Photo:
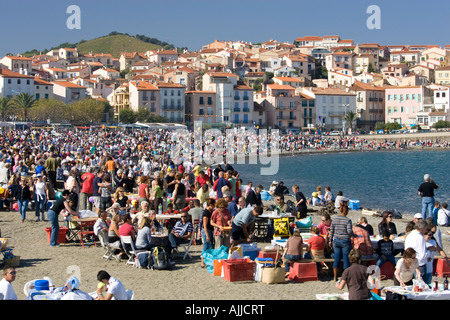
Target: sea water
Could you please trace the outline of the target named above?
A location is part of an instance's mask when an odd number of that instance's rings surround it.
[[[293,156],[280,156],[279,167],[277,174],[264,176],[259,174],[261,165],[245,164],[232,164],[239,173],[245,187],[250,180],[255,185],[261,184],[267,191],[273,181],[283,181],[292,194],[292,185],[297,184],[306,197],[310,199],[317,186],[322,186],[323,194],[326,186],[330,186],[334,197],[340,189],[345,197],[360,201],[360,208],[368,208],[376,210],[396,209],[405,214],[413,214],[421,211],[421,199],[418,195],[418,187],[423,181],[423,175],[429,173],[441,189],[435,191],[435,200],[442,202],[450,202],[450,150],[409,150],[404,151],[371,151],[361,152],[305,153]]]

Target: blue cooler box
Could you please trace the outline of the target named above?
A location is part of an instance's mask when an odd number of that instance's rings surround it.
[[[349,209],[352,210],[359,210],[359,200],[350,200],[349,203]]]

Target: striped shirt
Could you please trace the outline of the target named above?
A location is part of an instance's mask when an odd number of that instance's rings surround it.
[[[334,218],[331,224],[330,231],[330,239],[338,238],[339,239],[349,239],[354,236],[353,233],[352,227],[352,223],[351,219],[344,216],[339,215]]]
[[[183,224],[183,222],[182,221],[178,221],[175,225],[172,232],[177,233],[181,236],[183,236],[190,232],[191,234],[193,231],[193,224],[189,221]]]

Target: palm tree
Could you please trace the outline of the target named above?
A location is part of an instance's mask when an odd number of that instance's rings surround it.
[[[21,110],[22,110],[23,117],[23,121],[27,121],[27,116],[28,110],[32,108],[35,105],[36,101],[33,97],[33,96],[27,93],[22,93],[14,97],[12,102],[14,106]]]
[[[6,97],[0,97],[0,112],[2,120],[3,121],[7,120],[6,119],[6,115],[11,111],[10,107],[12,106],[10,98]]]
[[[353,131],[353,126],[355,121],[356,123],[357,115],[357,114],[351,110],[347,112],[344,117],[344,122],[345,120],[348,124],[350,129]]]

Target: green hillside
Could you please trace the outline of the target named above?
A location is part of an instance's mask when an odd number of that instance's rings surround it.
[[[98,53],[107,53],[111,54],[115,58],[119,58],[121,52],[145,52],[149,50],[154,50],[163,48],[161,46],[150,43],[145,42],[134,37],[126,35],[113,35],[101,37],[91,40],[79,43],[76,46],[79,53],[84,54],[88,54],[89,52]]]

